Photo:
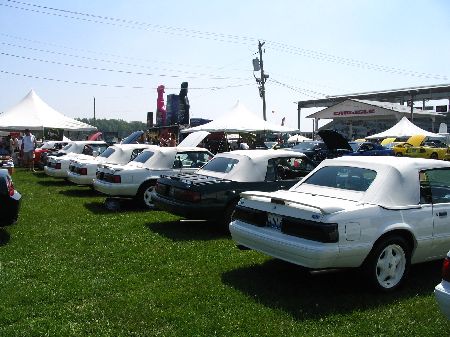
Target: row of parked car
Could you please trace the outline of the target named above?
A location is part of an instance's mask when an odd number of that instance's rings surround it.
[[[393,291],[403,283],[411,264],[444,258],[450,247],[450,229],[448,215],[450,208],[450,163],[444,161],[383,156],[356,156],[348,150],[347,156],[321,161],[302,152],[287,150],[242,150],[212,155],[208,150],[196,147],[188,142],[174,148],[162,148],[153,145],[133,144],[115,144],[95,157],[68,155],[49,159],[49,164],[44,168],[47,174],[57,177],[64,177],[77,184],[92,184],[93,188],[109,197],[132,197],[146,207],[162,209],[190,219],[214,220],[228,225],[233,239],[239,248],[250,249],[312,269],[360,267],[374,287],[382,291]],[[442,283],[436,287],[436,297],[443,307],[450,302],[449,261]]]

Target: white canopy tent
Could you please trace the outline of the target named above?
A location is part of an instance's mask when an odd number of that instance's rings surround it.
[[[310,141],[313,139],[308,138],[298,134],[295,134],[288,138],[287,142],[290,143],[301,142],[306,141]]]
[[[389,129],[383,132],[366,137],[366,139],[380,139],[384,138],[393,137],[399,138],[400,137],[409,137],[415,135],[423,135],[429,137],[442,137],[441,135],[424,130],[410,122],[405,116],[399,122]]]
[[[238,101],[233,108],[222,116],[206,124],[187,129],[181,130],[182,133],[197,131],[220,132],[236,133],[245,132],[268,131],[288,133],[297,130],[268,122],[257,116]]]
[[[44,128],[51,128],[62,129],[72,131],[93,131],[97,129],[95,127],[68,117],[57,111],[44,102],[32,89],[20,102],[0,115],[0,130],[22,130],[26,129],[35,130],[41,130]]]

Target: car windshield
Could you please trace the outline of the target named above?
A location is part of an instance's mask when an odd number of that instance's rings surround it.
[[[324,166],[304,181],[304,183],[320,186],[336,188],[357,191],[366,191],[376,177],[376,171],[358,167],[336,166]]]
[[[150,158],[153,156],[154,152],[150,151],[144,151],[140,153],[133,161],[134,162],[144,163],[145,162]]]
[[[229,158],[223,157],[216,157],[218,158],[213,158],[212,160],[202,167],[202,170],[213,171],[211,172],[227,173],[231,171],[236,165],[239,161],[236,159]]]
[[[107,158],[111,156],[115,151],[115,149],[111,147],[108,148],[104,151],[102,153],[99,157]]]
[[[359,148],[361,144],[362,143],[356,142],[350,142],[349,144],[354,152],[356,152]]]
[[[292,147],[293,150],[302,151],[312,150],[320,144],[316,142],[302,142]]]

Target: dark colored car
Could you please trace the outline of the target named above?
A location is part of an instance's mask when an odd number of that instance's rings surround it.
[[[353,152],[347,153],[345,154],[348,155],[353,155],[360,156],[358,155],[367,156],[392,156],[394,155],[394,151],[381,145],[376,143],[366,142],[351,142],[349,143],[353,150]]]
[[[214,220],[224,224],[228,224],[235,207],[239,200],[241,192],[250,190],[265,191],[273,191],[290,188],[314,168],[316,164],[302,153],[284,150],[240,150],[218,154],[200,169],[194,173],[179,174],[163,177],[158,180],[152,195],[152,200],[156,207],[169,212],[189,219]]]
[[[324,142],[320,141],[304,141],[294,146],[289,150],[293,151],[300,152],[304,154],[312,160],[317,163],[319,163],[325,159],[329,157],[329,150]]]
[[[362,156],[383,156],[394,155],[394,151],[383,146],[375,143],[367,142],[349,142],[339,133],[333,130],[321,130],[317,133],[323,140],[327,147],[329,151],[328,158],[338,157],[343,155]]]
[[[0,227],[6,226],[14,223],[17,221],[20,207],[21,194],[15,190],[12,179],[8,172],[8,170],[4,169],[0,169]]]

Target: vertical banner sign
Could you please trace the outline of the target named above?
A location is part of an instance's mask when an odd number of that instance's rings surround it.
[[[188,91],[188,82],[182,82],[179,97],[179,112],[177,122],[181,125],[188,125],[189,123],[189,111],[190,107],[189,102],[187,95]]]
[[[149,128],[153,127],[153,112],[147,112],[147,128]]]

